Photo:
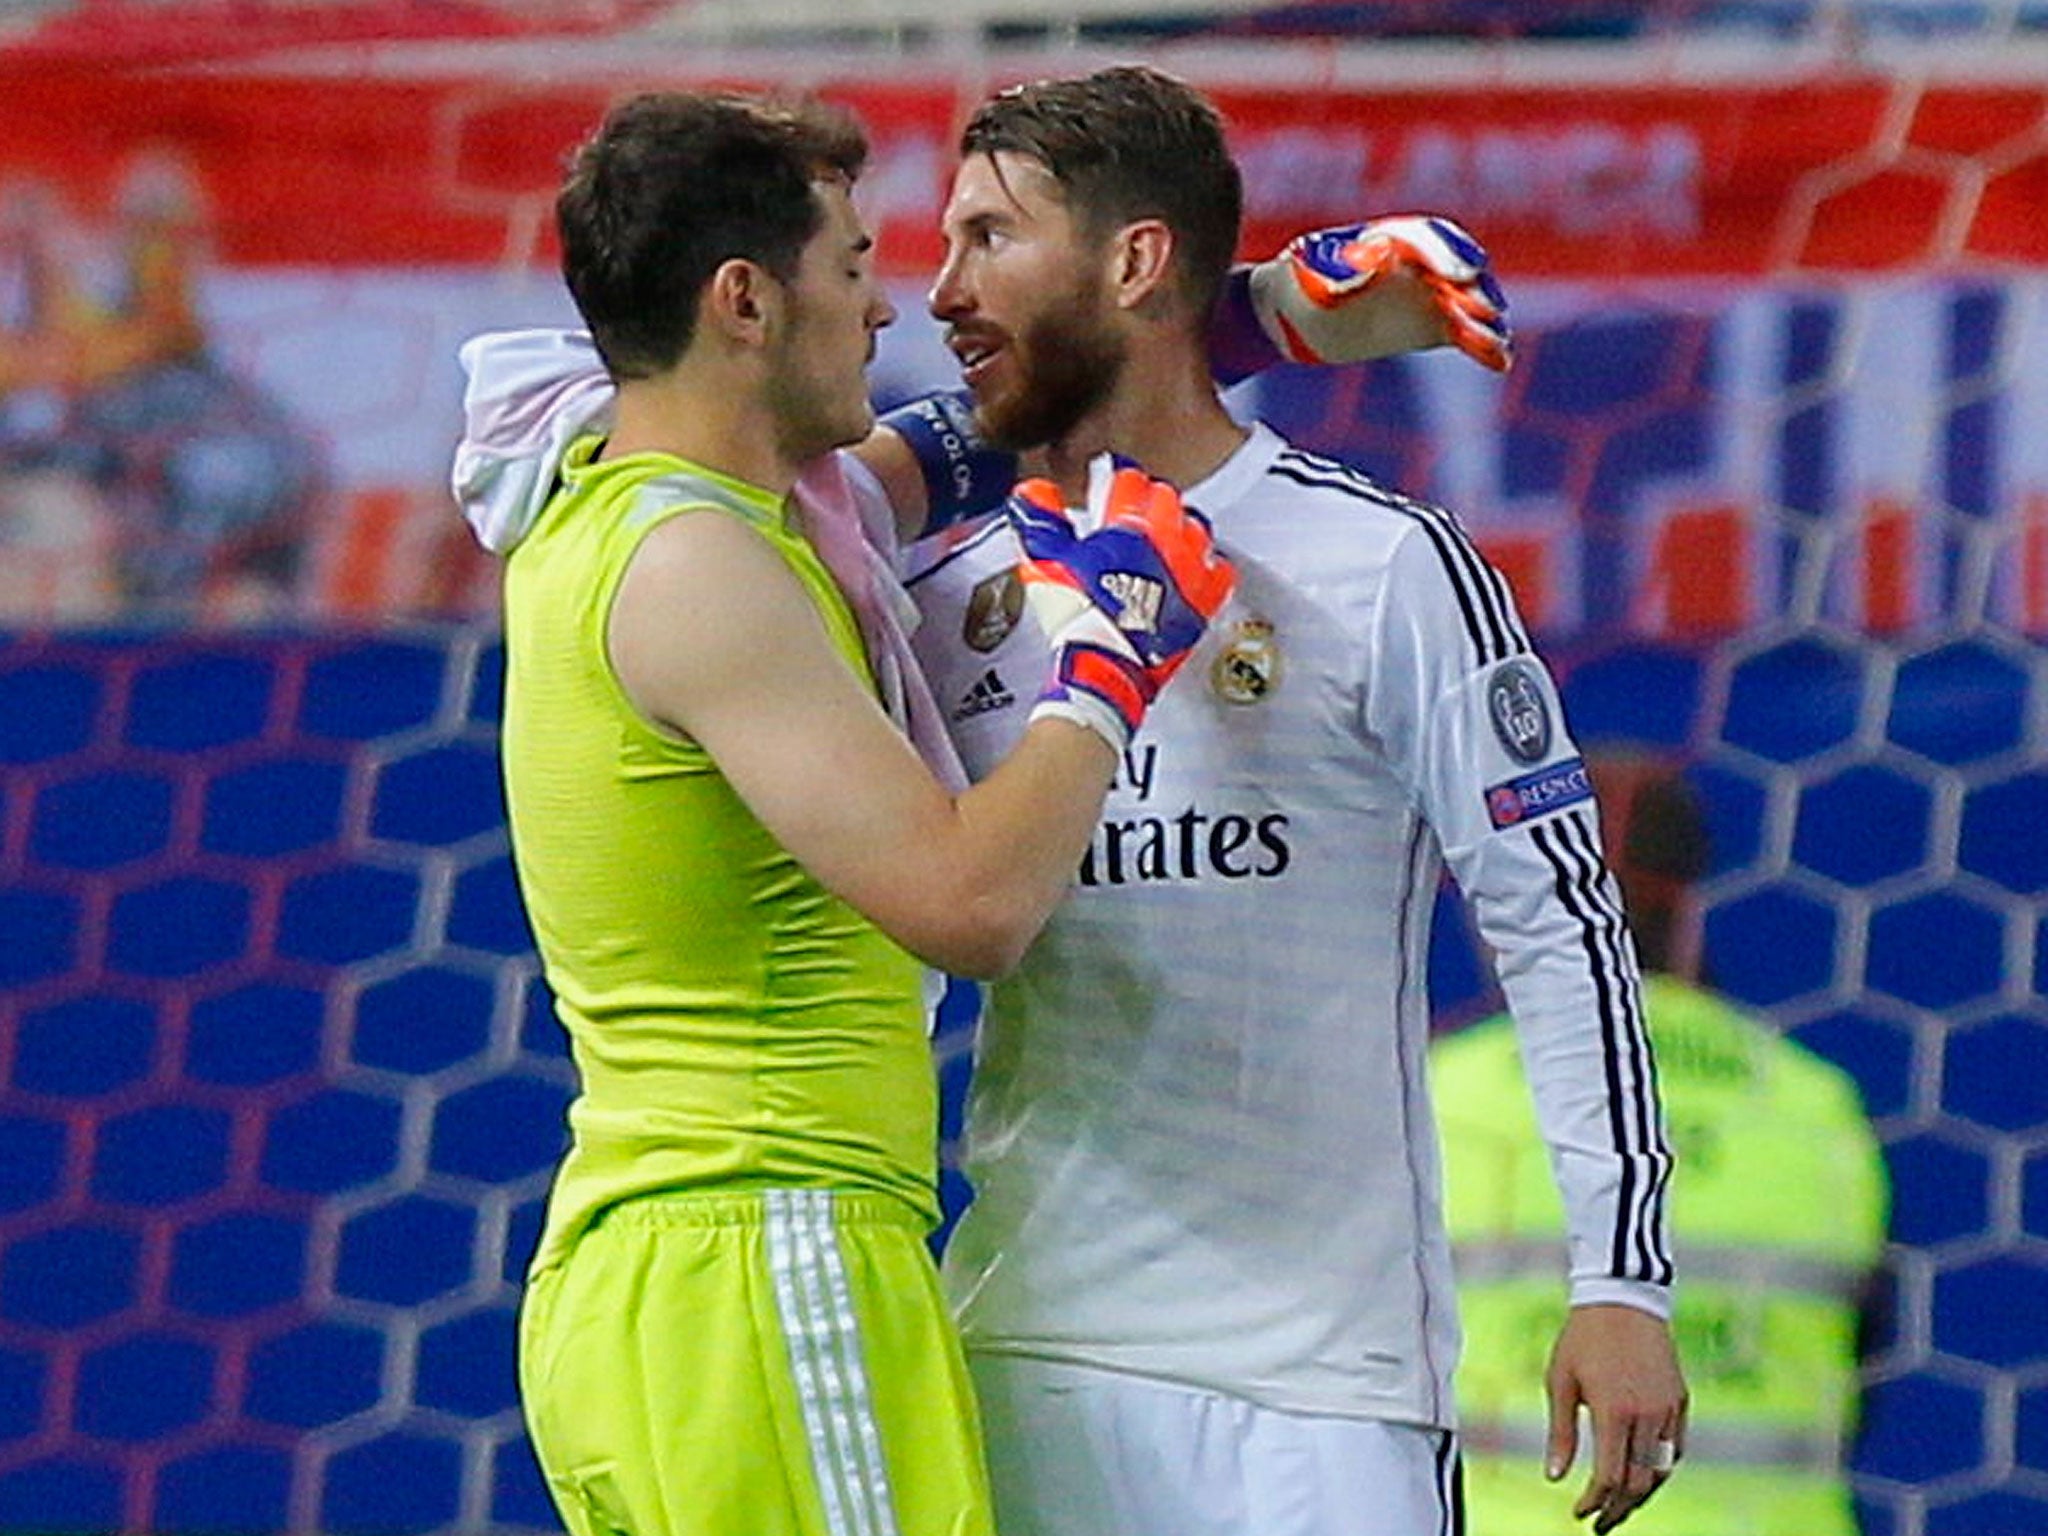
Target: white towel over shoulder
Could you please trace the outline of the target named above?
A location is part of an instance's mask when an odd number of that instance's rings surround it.
[[[508,553],[526,535],[554,492],[559,464],[576,437],[609,426],[614,389],[588,333],[557,328],[483,333],[465,342],[457,354],[466,374],[464,435],[456,450],[451,475],[453,497],[481,544],[493,553]],[[882,701],[943,784],[957,791],[967,781],[909,641],[918,613],[898,578],[893,513],[880,482],[852,455],[835,451],[808,467],[794,489],[794,499],[812,544],[840,586],[860,624]]]

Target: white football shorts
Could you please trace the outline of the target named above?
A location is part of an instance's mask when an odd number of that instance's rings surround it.
[[[1283,1412],[1220,1393],[1128,1374],[1015,1355],[970,1351],[969,1359],[983,1418],[998,1527],[1004,1536],[1464,1536],[1456,1435],[1441,1429],[1358,1418]]]

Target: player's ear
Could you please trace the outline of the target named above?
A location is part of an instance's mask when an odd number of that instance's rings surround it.
[[[1154,302],[1170,288],[1175,241],[1173,230],[1161,219],[1141,219],[1124,226],[1111,241],[1112,279],[1117,300],[1121,307],[1134,308]]]
[[[758,344],[766,336],[780,297],[780,284],[766,269],[753,261],[734,257],[720,264],[709,279],[700,302],[700,327],[707,323],[734,342]]]

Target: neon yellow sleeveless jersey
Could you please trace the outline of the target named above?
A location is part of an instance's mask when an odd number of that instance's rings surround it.
[[[566,456],[562,487],[507,562],[504,591],[507,670],[502,755],[518,881],[582,1085],[569,1113],[571,1142],[554,1187],[534,1271],[556,1264],[599,1211],[646,1192],[820,1187],[893,1193],[934,1221],[936,1097],[915,959],[812,878],[763,828],[700,747],[645,720],[627,699],[609,664],[606,636],[611,605],[631,555],[649,531],[673,515],[737,516],[765,537],[809,592],[846,663],[871,682],[857,625],[837,587],[774,495],[664,454],[592,463],[598,439],[584,438]]]

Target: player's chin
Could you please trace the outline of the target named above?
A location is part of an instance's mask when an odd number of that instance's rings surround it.
[[[986,382],[980,387],[970,387],[970,397],[973,401],[975,429],[989,446],[1004,452],[1022,452],[1042,445],[1042,439],[1032,440],[1030,401],[1026,392],[1015,389],[1005,389],[991,382]]]
[[[830,439],[829,446],[833,448],[845,448],[861,442],[869,436],[875,425],[876,416],[864,389],[857,399],[847,402],[831,413],[824,430],[820,435]]]

